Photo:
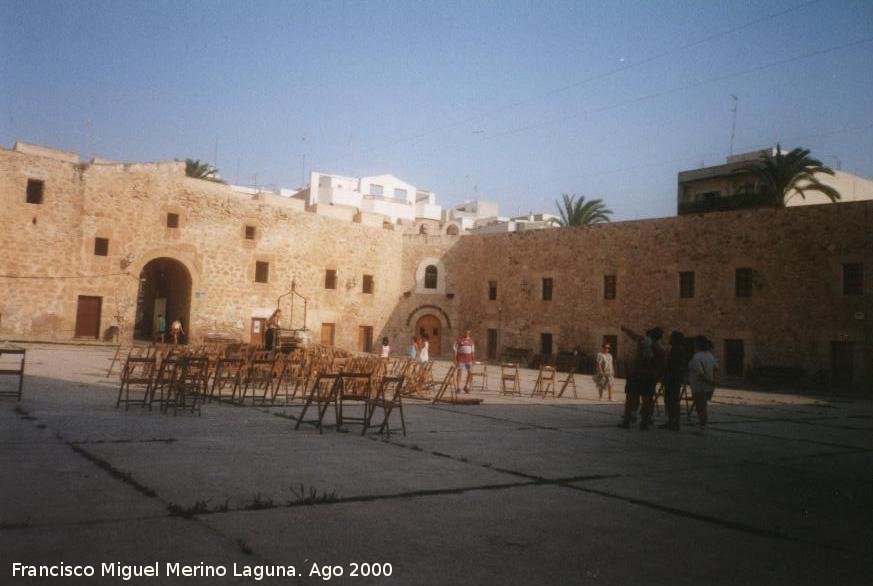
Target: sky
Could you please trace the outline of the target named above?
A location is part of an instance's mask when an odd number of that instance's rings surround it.
[[[150,161],[195,158],[214,164],[228,182],[270,188],[303,186],[310,170],[357,177],[391,173],[411,184],[436,192],[437,202],[447,207],[471,199],[497,201],[502,215],[555,210],[563,193],[603,199],[617,220],[675,216],[678,171],[722,163],[730,152],[734,116],[733,153],[773,146],[808,148],[828,166],[873,178],[873,3],[869,0],[622,1],[338,2],[165,2],[0,0],[0,147],[9,148],[19,140],[120,161]]]

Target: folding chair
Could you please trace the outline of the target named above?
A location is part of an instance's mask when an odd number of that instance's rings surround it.
[[[133,399],[143,406],[148,406],[151,410],[151,404],[149,400],[154,379],[156,364],[154,357],[148,358],[133,356],[128,356],[121,373],[121,380],[116,405],[117,409],[123,401],[125,405],[125,410],[128,410],[131,401],[130,394],[132,385],[135,390],[141,390],[143,394],[141,399]]]
[[[233,401],[234,395],[234,391],[239,385],[245,366],[245,362],[243,358],[237,357],[231,357],[221,358],[217,359],[209,396],[210,399],[215,399],[220,402],[226,400]],[[231,388],[231,393],[227,395],[224,391],[229,384]]]
[[[178,373],[179,360],[174,356],[161,358],[151,391],[149,401],[150,406],[155,399],[155,395],[159,393],[159,407],[161,411],[166,411],[168,401],[173,389]]]
[[[360,422],[366,426],[368,419],[368,405],[373,396],[371,374],[367,372],[341,372],[335,396],[336,406],[336,424],[338,429],[342,429],[347,421]],[[345,409],[350,401],[362,402],[363,412],[360,417],[347,416]]]
[[[402,395],[404,377],[384,377],[381,382],[375,395],[366,404],[366,417],[362,431],[362,435],[366,434],[368,430],[377,427],[380,435],[384,432],[390,437],[391,429],[389,423],[391,413],[396,407],[399,411],[403,436],[406,436],[405,420],[403,410]],[[372,418],[378,408],[383,409],[383,416],[381,424],[372,425]]]
[[[258,400],[262,404],[266,403],[268,394],[271,394],[275,358],[268,353],[256,352],[248,363],[245,369],[242,384],[242,390],[239,401],[240,405],[244,404],[250,389],[253,406]]]
[[[530,396],[533,397],[535,395],[540,394],[544,398],[549,394],[555,397],[555,386],[556,372],[554,367],[542,365],[540,369],[537,379],[532,392]]]
[[[487,367],[482,361],[476,361],[471,365],[470,376],[470,389],[475,390],[488,391],[488,378]],[[477,385],[476,380],[481,378],[481,382]]]
[[[283,397],[285,406],[296,397],[299,387],[299,382],[302,377],[304,364],[295,360],[292,356],[292,354],[288,354],[284,359],[277,359],[274,369],[274,382],[271,401],[275,404],[277,398]]]
[[[516,363],[501,363],[501,393],[504,395],[516,395],[521,396],[521,394],[518,367]]]
[[[568,386],[572,386],[573,396],[574,398],[578,399],[578,398],[575,380],[575,375],[576,369],[574,365],[568,373],[566,379],[558,382],[561,384],[561,388],[556,397],[558,398],[562,397]]]
[[[172,406],[174,415],[177,415],[179,410],[187,411],[201,415],[201,398],[206,394],[208,370],[208,359],[204,356],[186,356],[179,359],[178,373],[173,384],[169,386],[170,392],[168,393],[165,410]]]
[[[15,397],[18,402],[22,397],[26,356],[26,349],[5,344],[0,345],[0,346],[0,359],[4,354],[18,357],[13,359],[18,364],[4,364],[0,365],[0,376],[11,376],[18,377],[18,384],[16,390],[4,390],[0,391],[0,397]]]
[[[316,376],[310,388],[307,392],[303,408],[295,426],[296,431],[302,423],[313,424],[322,434],[323,426],[323,420],[327,410],[330,405],[335,403],[338,392],[340,392],[341,378],[338,373],[323,373]],[[307,412],[314,402],[317,413],[317,419],[305,420],[304,418]]]
[[[680,401],[684,400],[686,408],[686,419],[690,424],[694,411],[694,407],[693,398],[689,383],[683,382],[680,393]]]
[[[433,405],[444,400],[443,398],[446,391],[451,389],[450,396],[451,400],[447,402],[454,403],[457,392],[457,388],[455,384],[455,378],[457,370],[457,367],[453,362],[449,368],[438,389],[432,401]]]

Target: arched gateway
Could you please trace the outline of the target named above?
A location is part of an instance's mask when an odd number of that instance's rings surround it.
[[[440,321],[436,316],[429,314],[424,314],[417,321],[415,331],[416,335],[421,336],[427,334],[429,341],[429,356],[441,356],[441,341],[442,327]]]
[[[167,331],[173,320],[180,320],[187,335],[189,331],[192,284],[191,275],[183,263],[172,258],[160,257],[152,260],[145,265],[140,273],[134,331],[134,339],[154,341],[158,333],[158,316],[163,315],[166,322]]]

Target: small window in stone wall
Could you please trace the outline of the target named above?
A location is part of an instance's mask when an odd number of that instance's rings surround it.
[[[434,265],[428,265],[425,270],[424,283],[424,288],[429,289],[436,289],[438,281],[438,268]]]
[[[362,282],[362,292],[365,294],[372,294],[374,289],[374,280],[373,275],[368,275],[364,274]]]
[[[553,278],[542,278],[542,300],[547,301],[552,300],[553,296]]]
[[[255,282],[262,283],[267,283],[269,280],[269,263],[262,261],[256,261]]]
[[[254,240],[256,235],[256,227],[247,225],[246,227],[245,225],[245,238],[249,240]]]
[[[497,299],[497,281],[488,281],[488,299],[492,301]]]
[[[684,271],[679,273],[679,294],[680,298],[693,298],[695,295],[695,273],[692,271]]]
[[[107,256],[108,254],[109,241],[107,238],[103,238],[97,237],[94,244],[94,255],[101,256]]]
[[[33,204],[43,204],[43,199],[44,183],[42,180],[28,179],[26,193],[26,203]]]
[[[178,228],[179,224],[179,214],[175,213],[168,213],[166,219],[166,224],[167,228],[174,228],[172,229]]]
[[[612,300],[616,299],[617,295],[617,275],[604,275],[604,299],[608,300]]]
[[[751,297],[753,289],[753,272],[751,268],[737,268],[735,272],[735,295],[742,298]]]
[[[863,294],[863,263],[845,263],[843,266],[843,294],[849,296],[859,296]]]
[[[325,273],[325,289],[337,289],[337,274],[336,270],[331,269],[327,269]]]

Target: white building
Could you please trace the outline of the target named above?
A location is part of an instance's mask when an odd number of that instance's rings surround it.
[[[531,213],[527,215],[510,218],[499,218],[487,219],[479,222],[475,227],[470,230],[472,233],[481,234],[515,232],[530,230],[546,229],[558,227],[558,217],[552,214],[540,213]]]
[[[321,206],[338,206],[355,209],[360,212],[383,216],[393,223],[404,220],[412,222],[418,219],[423,219],[439,221],[442,215],[442,208],[436,204],[435,195],[431,191],[413,186],[390,174],[357,178],[311,172],[309,186],[296,193],[293,197],[304,200],[308,208],[317,208]]]

